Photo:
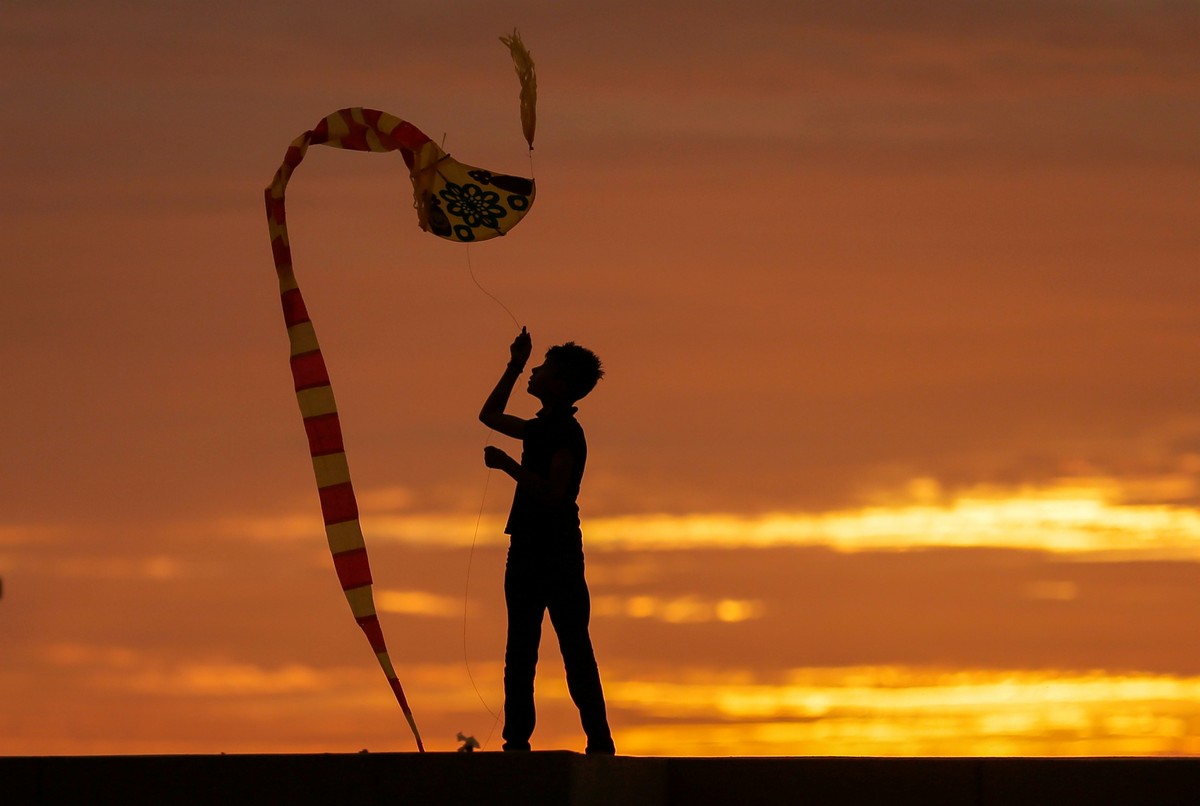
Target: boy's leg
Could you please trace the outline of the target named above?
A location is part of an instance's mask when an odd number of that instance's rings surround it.
[[[584,576],[582,557],[576,566],[574,562],[558,576],[548,603],[551,620],[558,638],[566,672],[568,690],[580,713],[581,723],[587,737],[587,753],[615,753],[607,717],[600,677],[588,629],[590,617],[590,597]]]
[[[504,676],[504,707],[505,723],[502,734],[505,741],[502,749],[508,751],[530,750],[530,739],[535,726],[534,681],[541,634],[541,625],[545,608],[535,576],[526,564],[512,562],[511,555],[506,567],[504,584],[508,626]]]

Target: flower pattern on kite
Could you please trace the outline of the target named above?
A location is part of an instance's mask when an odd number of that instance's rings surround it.
[[[498,220],[507,214],[506,208],[498,203],[499,194],[481,189],[478,185],[470,184],[463,186],[450,183],[438,194],[447,204],[447,211],[450,215],[460,217],[470,228],[486,227],[494,229],[498,226]]]
[[[476,181],[451,182],[451,171],[444,170],[440,173],[445,182],[444,187],[436,194],[425,199],[430,231],[444,238],[466,242],[485,239],[505,233],[530,207],[535,189],[532,180],[475,168],[467,171],[465,176]],[[484,186],[495,188],[506,193],[502,200],[501,194]],[[516,220],[506,220],[510,214],[514,214]]]
[[[265,195],[266,213],[284,317],[290,344],[290,361],[295,391],[308,443],[327,540],[338,579],[355,619],[367,639],[421,750],[425,750],[416,723],[390,658],[373,599],[372,577],[329,373],[294,272],[286,219],[285,193],[288,182],[311,145],[375,152],[399,151],[409,169],[418,221],[421,228],[446,239],[467,242],[501,236],[522,220],[534,200],[533,180],[490,172],[457,162],[416,127],[387,113],[365,108],[348,108],[334,112],[292,142]]]

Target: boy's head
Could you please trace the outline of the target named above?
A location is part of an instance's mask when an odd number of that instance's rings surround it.
[[[546,353],[544,362],[532,371],[529,383],[529,392],[544,403],[551,402],[574,403],[590,393],[604,373],[600,360],[593,352],[572,342],[550,347]]]

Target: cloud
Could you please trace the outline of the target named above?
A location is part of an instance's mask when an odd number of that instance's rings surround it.
[[[54,643],[43,647],[42,656],[49,665],[73,670],[98,687],[154,696],[252,697],[325,692],[348,685],[359,685],[374,679],[369,668],[317,668],[301,663],[284,664],[271,668],[252,663],[197,659],[169,660],[159,654],[129,647],[75,643]]]
[[[649,595],[621,596],[596,596],[592,603],[592,612],[595,617],[606,618],[654,619],[673,624],[715,622],[734,623],[762,617],[765,609],[762,601],[729,598],[713,599],[692,595],[669,598],[662,598]]]
[[[464,603],[461,599],[422,591],[382,589],[375,593],[376,606],[380,612],[440,618],[462,618]]]
[[[1156,752],[1187,747],[1197,732],[1186,701],[1200,666],[1193,643],[1174,640],[1187,629],[1197,585],[1197,563],[1082,561],[1039,552],[987,549],[841,553],[809,546],[756,549],[588,550],[588,568],[596,614],[591,629],[617,727],[631,752],[793,753],[824,740],[846,752],[940,753],[958,737],[979,751],[1061,753],[1065,736],[1093,752]],[[155,742],[187,752],[399,748],[394,703],[319,551],[257,540],[230,552],[222,541],[206,544],[205,556],[230,559],[223,569],[202,564],[170,586],[132,586],[121,580],[79,580],[64,603],[15,594],[3,603],[19,633],[5,636],[6,662],[0,685],[21,707],[11,713],[10,752],[148,752]],[[502,549],[478,548],[470,600],[469,668],[463,662],[462,634],[444,625],[458,617],[467,550],[384,542],[372,553],[383,605],[396,592],[395,609],[380,608],[400,676],[432,747],[463,729],[483,740],[492,721],[478,699],[498,708],[503,648]],[[550,648],[539,674],[539,746],[574,748],[579,724]],[[1035,692],[1057,679],[1085,684],[1064,694],[1064,715],[1086,713],[1086,731],[1034,706]],[[42,734],[103,736],[114,707],[131,723],[127,738],[47,744]],[[45,578],[29,573],[14,594],[46,590]],[[990,706],[1012,680],[1012,709]],[[1123,707],[1103,712],[1094,703],[1111,694]],[[688,726],[677,744],[661,720]],[[356,714],[354,731],[345,728],[345,714]]]
[[[708,684],[696,673],[689,682],[647,679],[616,682],[605,686],[611,708],[638,711],[669,723],[634,725],[616,737],[627,752],[709,755],[743,754],[790,755],[1154,755],[1189,754],[1200,745],[1200,709],[1195,705],[1200,679],[1145,675],[1108,675],[1098,672],[998,670],[886,668],[794,669],[785,683],[734,681],[718,677]]]
[[[1126,478],[1100,477],[1063,477],[1042,485],[981,485],[944,491],[935,478],[913,478],[897,489],[874,491],[875,503],[841,510],[754,513],[718,512],[649,513],[586,518],[584,526],[588,546],[609,550],[642,550],[792,546],[828,546],[840,551],[908,550],[935,547],[1002,547],[1081,556],[1105,555],[1124,558],[1200,560],[1200,509],[1175,500],[1192,500],[1198,483],[1193,475],[1175,474]],[[363,500],[379,505],[374,513],[364,506],[360,517],[372,539],[417,545],[449,547],[503,545],[502,517],[430,512],[395,514],[392,497],[368,493]],[[261,540],[311,540],[320,527],[316,514],[227,520],[201,528],[232,538],[248,537]]]
[[[138,579],[160,582],[176,579],[186,572],[186,566],[177,559],[166,555],[156,555],[147,557],[129,558],[103,557],[88,557],[57,559],[49,562],[46,570],[53,575],[69,579],[74,578],[113,579],[119,580]]]

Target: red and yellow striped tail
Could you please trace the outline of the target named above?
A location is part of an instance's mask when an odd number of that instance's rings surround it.
[[[309,445],[328,541],[338,578],[357,622],[363,630],[411,728],[419,750],[424,751],[423,743],[387,650],[372,596],[372,577],[344,447],[340,422],[326,365],[294,273],[286,223],[285,192],[290,177],[313,143],[343,149],[376,152],[400,151],[410,172],[418,221],[421,228],[447,240],[469,242],[501,236],[522,220],[532,205],[536,191],[532,180],[473,167],[454,160],[417,128],[383,111],[350,107],[331,114],[291,143],[265,195],[266,213],[285,322],[289,334],[291,371]]]
[[[385,114],[360,109],[340,110],[294,140],[265,195],[268,222],[284,317],[290,343],[290,361],[295,391],[309,445],[328,542],[338,578],[354,617],[366,636],[408,722],[420,751],[424,751],[422,739],[389,655],[373,600],[371,572],[331,383],[315,330],[293,271],[285,213],[285,190],[290,176],[302,160],[310,144],[375,151],[405,150],[406,161],[412,164],[410,155],[429,143],[429,138],[410,125]]]

